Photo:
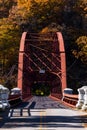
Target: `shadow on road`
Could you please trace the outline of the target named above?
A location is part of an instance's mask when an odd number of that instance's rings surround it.
[[[34,109],[34,107],[36,103],[37,102],[32,102],[30,106],[29,103],[30,102],[25,102],[16,107],[12,109],[10,109],[8,117],[15,117],[19,116],[17,117],[23,116],[23,114],[27,111],[28,116],[31,116],[30,111],[30,109]]]
[[[69,117],[63,116],[41,116],[43,117],[37,116],[33,116],[31,117],[22,118],[22,116],[20,119],[16,117],[17,118],[13,118],[3,119],[5,120],[1,123],[0,121],[0,128],[14,128],[27,127],[31,127],[33,128],[38,127],[36,128],[40,127],[41,124],[43,128],[44,127],[46,126],[48,128],[55,127],[53,128],[61,127],[65,127],[69,128],[67,127],[74,128],[81,128],[83,127],[79,124],[82,123],[85,119],[85,123],[87,123],[87,117],[83,117],[81,120],[80,116],[67,116]],[[75,124],[76,123],[78,124]]]
[[[29,109],[34,109],[36,102],[34,100],[29,107]]]

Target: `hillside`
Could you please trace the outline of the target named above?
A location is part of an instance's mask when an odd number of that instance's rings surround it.
[[[67,79],[68,87],[73,88],[76,93],[77,88],[87,84],[87,32],[87,4],[87,0],[77,0],[79,1],[73,0],[43,0],[45,1],[37,0],[1,0],[0,3],[0,58],[0,72],[1,70],[0,77],[0,82],[10,88],[12,88],[16,86],[16,82],[15,77],[17,80],[17,71],[18,55],[20,39],[22,34],[22,32],[26,31],[38,33],[61,31],[63,35],[65,44],[66,55],[67,67]],[[11,69],[15,64],[16,66],[12,75],[11,74],[7,81],[7,76]]]

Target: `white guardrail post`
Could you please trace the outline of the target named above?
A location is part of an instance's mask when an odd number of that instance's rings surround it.
[[[22,99],[22,93],[20,88],[16,87],[16,88],[11,89],[11,95],[20,95],[21,101]]]
[[[84,103],[84,97],[85,93],[84,90],[84,86],[78,89],[78,101],[76,105],[76,108],[81,109],[82,109],[82,107]]]
[[[69,88],[66,88],[62,91],[66,94],[72,94],[73,93],[73,89]]]
[[[73,89],[69,88],[65,88],[63,91],[63,96],[62,101],[64,98],[64,94],[72,94],[73,93]]]
[[[10,107],[10,105],[8,101],[9,95],[9,89],[5,87],[2,85],[0,85],[0,108],[1,110],[5,110],[5,109]]]
[[[85,110],[86,112],[87,108],[87,86],[85,86],[83,87],[85,95],[84,96],[84,103],[82,107],[82,110]]]

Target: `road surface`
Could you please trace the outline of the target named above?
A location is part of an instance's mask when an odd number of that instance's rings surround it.
[[[35,96],[27,102],[25,102],[19,105],[18,107],[11,109],[10,110],[7,115],[3,122],[0,122],[0,129],[5,130],[39,130],[73,130],[83,130],[87,129],[83,127],[83,118],[82,120],[80,116],[83,114],[81,111],[73,110],[63,105],[63,104],[48,97],[39,97]],[[87,122],[87,120],[84,121]]]

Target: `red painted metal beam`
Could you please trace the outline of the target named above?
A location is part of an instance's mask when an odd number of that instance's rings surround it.
[[[62,90],[64,90],[67,86],[66,73],[66,60],[65,51],[63,38],[62,34],[59,32],[57,32],[57,36],[59,44],[60,55],[61,61],[61,76]]]
[[[56,34],[52,35],[54,37],[51,37],[51,35],[48,35],[49,40],[48,39],[48,43],[50,39],[51,38],[52,49],[51,52],[42,48],[39,47],[37,41],[45,36],[46,43],[47,41],[47,35],[42,36],[44,35],[39,36],[39,34],[30,34],[26,32],[25,31],[22,35],[22,37],[20,43],[19,57],[18,74],[18,86],[22,91],[22,93],[29,93],[30,95],[32,85],[33,85],[35,78],[35,73],[38,81],[41,79],[42,80],[41,81],[46,79],[48,73],[47,72],[48,70],[50,74],[50,77],[52,74],[56,75],[57,79],[59,80],[57,84],[57,82],[56,80],[56,86],[51,86],[54,87],[55,92],[61,93],[61,90],[65,89],[67,87],[66,78],[66,63],[65,54],[64,43],[62,35],[60,32],[54,33]],[[42,79],[41,78],[41,75],[39,74],[39,70],[42,69],[39,64],[40,61],[41,64],[44,65],[42,66],[47,68],[46,72],[46,75],[45,73]],[[37,62],[36,63],[34,59],[32,59],[34,55],[39,62]],[[50,67],[45,61],[41,58],[45,58],[46,61],[50,63]],[[51,54],[51,58],[45,55],[50,53]],[[53,84],[55,84],[54,80],[53,82],[52,79],[52,77],[50,82]],[[34,47],[34,51],[33,53],[31,47]],[[36,70],[34,70],[35,66],[36,68]],[[35,44],[35,40],[36,38],[36,42]],[[40,40],[39,44],[40,46],[40,42],[41,42]],[[34,65],[34,68],[33,67],[32,65]],[[36,52],[35,50],[36,47]],[[33,36],[33,40],[32,38]],[[60,85],[59,83],[60,81]]]
[[[19,87],[22,91],[23,81],[23,63],[24,65],[23,61],[24,57],[24,53],[22,52],[24,52],[25,42],[27,32],[24,32],[22,35],[20,43],[19,55],[19,59],[18,70],[18,83],[17,81],[18,85],[17,83],[18,89]]]

